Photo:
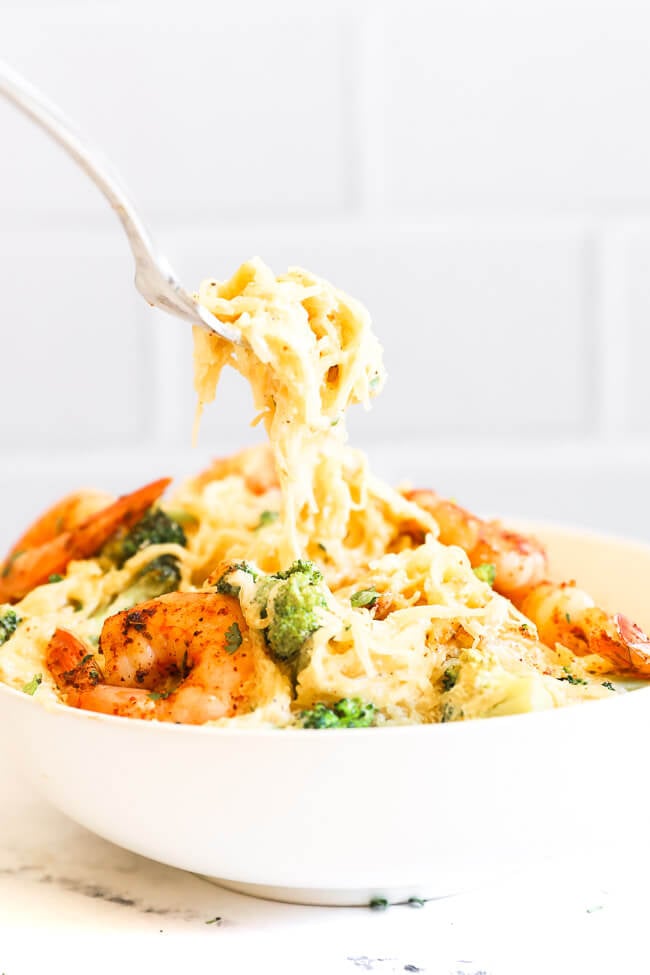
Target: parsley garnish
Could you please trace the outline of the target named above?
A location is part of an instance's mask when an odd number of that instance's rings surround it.
[[[566,675],[557,679],[568,682],[572,685],[587,685],[587,681],[583,679],[575,677],[570,671],[568,667],[564,666],[563,669]]]
[[[204,922],[204,923],[208,925],[213,924],[217,924],[217,925],[221,924],[222,920],[221,916],[217,916],[215,917]]]
[[[613,685],[610,681],[604,681],[603,683],[602,681],[602,686],[610,690],[611,691],[615,691],[615,687]]]
[[[379,595],[373,585],[369,588],[364,590],[360,590],[354,593],[350,598],[351,605],[356,608],[364,607],[369,609],[375,606],[378,600]]]
[[[167,699],[173,692],[172,689],[164,692],[158,692],[154,691],[149,693],[148,696],[150,700],[154,701]]]
[[[233,622],[226,632],[225,649],[228,654],[233,654],[241,645],[242,641],[242,637],[238,622]]]
[[[278,511],[266,510],[261,513],[259,522],[257,526],[257,530],[273,523],[278,519],[279,515]]]
[[[474,573],[479,580],[493,587],[496,577],[496,566],[492,563],[483,563],[474,568]]]
[[[567,612],[566,611],[565,616],[566,622],[569,623],[571,622],[571,617],[569,613]]]
[[[28,695],[33,696],[40,685],[43,679],[42,674],[39,673],[34,675],[31,680],[22,687],[22,691]]]
[[[57,573],[52,573],[48,578],[48,583],[52,584],[57,583],[63,580],[63,576]]]

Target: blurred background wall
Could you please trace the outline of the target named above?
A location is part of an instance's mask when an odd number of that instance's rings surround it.
[[[0,16],[0,54],[51,95],[114,162],[182,280],[192,288],[205,276],[226,277],[246,258],[258,253],[278,272],[293,264],[305,265],[366,302],[386,351],[390,383],[370,414],[354,409],[350,429],[384,478],[433,486],[482,511],[560,520],[650,538],[647,502],[650,486],[650,384],[647,377],[650,337],[650,10],[645,2],[558,0],[336,0],[263,2],[116,0],[106,5],[80,0],[3,0]],[[131,258],[118,224],[99,194],[61,151],[8,105],[0,102],[0,282],[2,326],[0,385],[0,542],[8,543],[28,517],[63,491],[86,483],[126,491],[151,475],[191,473],[209,458],[251,441],[252,402],[238,377],[228,376],[205,418],[197,452],[190,449],[193,398],[189,329],[147,307],[133,289]]]

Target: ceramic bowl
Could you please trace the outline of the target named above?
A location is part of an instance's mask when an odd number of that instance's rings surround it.
[[[394,901],[441,896],[482,883],[512,868],[544,863],[554,856],[593,851],[625,811],[645,805],[643,778],[639,773],[642,745],[650,733],[650,689],[552,711],[443,725],[344,730],[237,730],[158,724],[89,713],[57,705],[48,708],[26,695],[0,685],[0,742],[44,797],[78,823],[121,846],[161,862],[209,876],[228,887],[258,895],[303,903],[366,904],[375,897]],[[650,629],[650,546],[538,524],[534,530],[548,545],[556,577],[577,578],[607,609],[620,610]]]

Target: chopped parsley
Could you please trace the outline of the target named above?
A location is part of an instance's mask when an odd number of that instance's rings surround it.
[[[48,583],[52,584],[57,583],[63,581],[63,575],[56,573],[52,573],[48,578]]]
[[[566,622],[569,623],[571,622],[571,617],[569,613],[567,612],[566,611],[565,616]]]
[[[0,646],[6,642],[13,634],[21,621],[21,619],[13,609],[7,609],[0,617]]]
[[[241,646],[242,640],[241,632],[237,622],[233,622],[226,632],[225,648],[227,653],[232,655]]]
[[[171,689],[167,691],[161,692],[153,691],[148,694],[148,698],[153,701],[164,700],[168,698],[173,692]]]
[[[215,925],[220,925],[222,921],[222,917],[221,916],[217,916],[215,917],[210,919],[204,922],[206,925],[217,924]]]
[[[350,598],[351,605],[356,608],[366,608],[370,609],[374,607],[378,601],[379,595],[373,585],[369,588],[364,590],[360,590],[354,593]]]
[[[473,569],[474,573],[479,580],[493,587],[496,577],[496,566],[492,563],[482,563]]]
[[[40,685],[43,679],[42,674],[39,673],[34,675],[31,680],[22,687],[22,691],[28,695],[33,696]]]
[[[613,684],[609,681],[604,681],[601,686],[605,687],[606,688],[611,691],[615,691],[615,688]]]
[[[266,510],[261,513],[257,529],[262,528],[273,523],[277,520],[279,516],[279,512],[270,510]]]
[[[565,672],[565,676],[557,678],[562,681],[565,681],[572,685],[587,685],[587,681],[581,678],[575,677],[571,672],[568,667],[564,666],[563,669]]]

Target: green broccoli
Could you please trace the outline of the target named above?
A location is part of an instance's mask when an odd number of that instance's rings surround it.
[[[270,616],[271,621],[265,632],[266,642],[272,656],[282,662],[297,661],[306,641],[322,625],[317,610],[328,606],[321,585],[323,576],[313,563],[299,559],[286,570],[267,577],[258,591],[258,596],[265,601],[265,615]]]
[[[240,592],[240,587],[230,581],[230,576],[239,571],[244,572],[252,576],[253,580],[256,581],[258,577],[258,573],[253,569],[249,563],[244,561],[233,563],[220,577],[215,586],[216,592],[225,595],[238,597]]]
[[[176,590],[180,581],[180,572],[177,561],[173,556],[163,555],[153,560],[142,568],[134,577],[130,585],[124,590],[116,595],[108,605],[95,612],[90,618],[97,623],[97,638],[105,620],[110,616],[133,607],[139,604]]]
[[[6,642],[13,634],[21,621],[21,619],[12,608],[7,608],[4,612],[0,609],[0,646]]]
[[[315,729],[369,727],[375,723],[376,709],[372,703],[364,703],[358,698],[345,698],[329,706],[319,702],[311,709],[302,711],[299,716],[303,727]]]
[[[182,546],[186,546],[186,538],[184,530],[179,523],[160,508],[151,508],[137,524],[128,531],[121,529],[112,536],[102,550],[102,554],[111,560],[120,568],[139,551],[151,545],[162,544],[176,544]]]

